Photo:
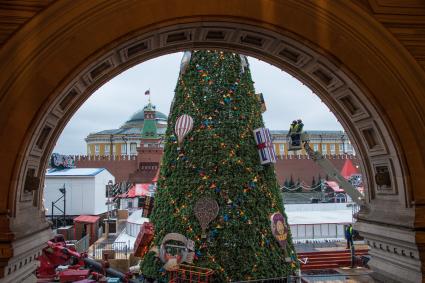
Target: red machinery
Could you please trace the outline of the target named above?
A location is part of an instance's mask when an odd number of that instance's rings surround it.
[[[89,278],[90,272],[90,270],[86,269],[69,269],[61,271],[59,276],[60,278],[60,283],[74,282]]]
[[[83,259],[87,255],[82,255],[71,248],[67,248],[64,240],[62,235],[58,235],[52,240],[47,242],[47,247],[43,249],[42,254],[38,259],[41,264],[37,270],[37,278],[44,279],[57,279],[58,275],[56,269],[59,265],[69,265],[73,267],[72,269],[78,269],[85,265]]]
[[[108,275],[112,277],[119,278],[122,282],[137,283],[139,282],[136,280],[129,279],[127,275],[108,267],[109,263],[105,261],[101,263],[87,257],[85,253],[80,254],[73,249],[67,247],[62,235],[57,235],[55,238],[47,242],[47,247],[42,250],[42,255],[37,258],[40,263],[37,273],[38,282],[51,282],[59,280],[61,283],[74,282],[91,278],[99,282],[106,281],[106,276]],[[60,269],[62,265],[64,268]]]

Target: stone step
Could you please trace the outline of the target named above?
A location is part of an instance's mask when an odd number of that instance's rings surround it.
[[[308,260],[306,264],[301,264],[301,270],[320,269],[326,269],[347,266],[351,265],[351,253],[347,250],[337,250],[331,251],[327,250],[329,251],[307,252],[298,254],[298,258],[303,259],[307,258]],[[362,249],[355,252],[355,256],[360,256],[369,254],[367,249]]]
[[[338,268],[340,265],[336,263],[327,263],[325,264],[315,264],[305,265],[301,265],[301,270],[306,270],[321,269],[325,269]]]
[[[309,254],[308,255],[302,254],[298,254],[298,258],[318,258],[335,257],[351,257],[351,255],[350,253],[338,254],[330,253],[326,253],[328,254],[319,254],[315,255]],[[358,253],[356,251],[355,256],[359,256],[366,255],[369,253],[362,253],[364,252]]]

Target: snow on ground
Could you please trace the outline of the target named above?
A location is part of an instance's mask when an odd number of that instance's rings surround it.
[[[335,225],[331,226],[342,226],[338,228],[340,231],[335,232],[337,236],[333,237],[341,236],[343,239],[342,223],[352,223],[352,208],[350,204],[344,203],[320,203],[318,204],[285,204],[285,211],[288,217],[288,221],[290,225],[305,224],[325,224],[334,223],[336,224],[341,223],[341,225]],[[139,232],[140,226],[143,222],[148,221],[148,219],[142,217],[141,211],[136,211],[128,218],[127,228],[136,228]],[[126,229],[124,229],[114,242],[126,242],[132,250],[136,238],[126,233]],[[131,225],[136,225],[136,227],[128,226]],[[305,232],[309,232],[307,228]]]
[[[297,224],[308,224],[331,223],[352,223],[352,208],[345,203],[322,203],[318,204],[285,204],[285,211],[288,217],[288,221],[290,225]]]
[[[143,210],[135,210],[128,218],[126,224],[126,226],[114,242],[123,242],[127,243],[130,248],[132,249],[136,240],[136,236],[137,236],[140,230],[141,225],[145,222],[149,222],[149,218],[142,217],[142,214]]]
[[[136,241],[136,237],[130,236],[131,235],[127,234],[125,228],[116,239],[114,242],[123,242],[127,243],[128,246],[132,249],[134,246],[134,242]]]

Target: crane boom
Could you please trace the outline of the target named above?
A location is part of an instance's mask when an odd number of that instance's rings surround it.
[[[318,152],[313,150],[310,145],[306,134],[301,134],[301,140],[304,148],[309,157],[325,171],[331,179],[334,179],[340,186],[352,199],[356,204],[362,205],[364,201],[363,195],[349,182],[343,177],[329,160],[324,158],[322,154]]]
[[[304,148],[308,156],[326,172],[331,179],[335,180],[344,191],[351,197],[353,201],[359,205],[364,205],[364,198],[362,194],[349,182],[343,177],[329,160],[325,158],[320,152],[314,151],[311,147],[309,143],[309,139],[307,134],[303,132],[294,135],[289,133],[288,136],[290,138],[289,143],[289,150],[298,150]],[[296,143],[292,145],[292,139],[296,139]]]

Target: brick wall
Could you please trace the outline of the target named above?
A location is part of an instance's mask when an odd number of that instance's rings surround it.
[[[134,156],[129,157],[125,156],[114,156],[112,159],[108,156],[75,156],[75,166],[78,168],[106,168],[111,174],[115,176],[115,183],[126,181],[128,180],[129,174],[136,171],[138,167],[136,157]]]
[[[115,176],[117,182],[127,181],[132,173],[136,173],[137,175],[142,174],[147,175],[143,177],[152,179],[156,172],[138,172],[138,162],[148,161],[159,162],[160,158],[163,155],[156,152],[149,152],[151,153],[140,151],[142,157],[137,158],[136,156],[127,157],[125,156],[115,156],[113,159],[107,156],[103,157],[95,156],[75,156],[75,164],[77,168],[105,168]],[[313,175],[317,180],[319,173],[323,179],[327,174],[312,160],[307,158],[307,156],[279,156],[275,168],[279,184],[283,185],[286,177],[289,181],[291,174],[295,182],[299,178],[307,184],[310,185],[312,181]],[[328,155],[327,157],[334,164],[338,171],[341,171],[346,159],[350,159],[354,166],[359,165],[359,160],[356,156],[350,155]]]
[[[307,156],[292,156],[292,158],[289,156],[282,156],[276,161],[275,168],[279,184],[283,185],[286,177],[289,181],[291,174],[295,183],[299,177],[301,181],[304,181],[307,185],[311,185],[312,179],[314,175],[317,182],[319,173],[323,179],[327,174],[323,171],[321,167],[316,164],[313,160],[307,158]],[[350,155],[335,155],[333,156],[326,156],[337,169],[340,172],[347,158],[350,159],[354,166],[359,165],[359,160],[356,156]],[[358,173],[361,173],[360,169]]]

